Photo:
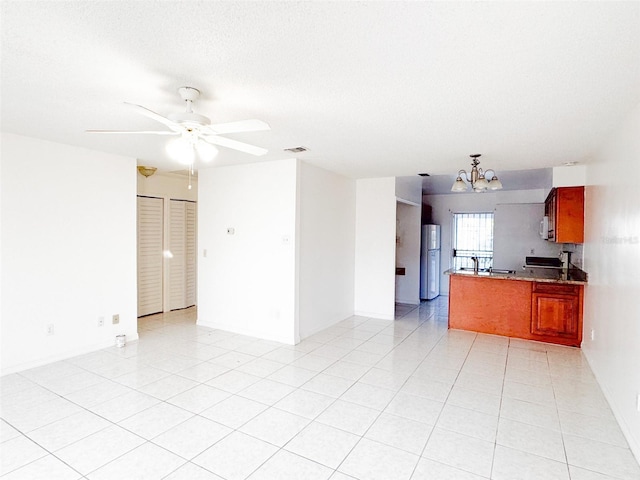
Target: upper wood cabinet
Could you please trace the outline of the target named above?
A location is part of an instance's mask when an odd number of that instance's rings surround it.
[[[584,186],[578,186],[576,187],[563,187],[553,188],[549,194],[545,202],[545,215],[549,217],[549,236],[548,240],[560,243],[584,243]]]

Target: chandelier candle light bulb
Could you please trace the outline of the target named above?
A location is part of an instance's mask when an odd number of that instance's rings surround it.
[[[495,171],[491,169],[485,171],[481,168],[478,167],[479,163],[478,157],[482,154],[474,154],[469,156],[472,158],[472,168],[469,175],[465,170],[460,170],[454,183],[451,189],[452,192],[463,192],[467,190],[468,186],[463,179],[463,175],[466,180],[475,192],[483,192],[487,190],[498,190],[503,188],[502,184],[495,174]],[[490,181],[487,181],[486,177],[490,171],[493,174]]]

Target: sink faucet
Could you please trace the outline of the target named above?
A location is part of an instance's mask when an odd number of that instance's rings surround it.
[[[478,258],[474,256],[475,257],[471,257],[471,259],[474,265],[473,269],[476,274],[479,272],[479,260]]]

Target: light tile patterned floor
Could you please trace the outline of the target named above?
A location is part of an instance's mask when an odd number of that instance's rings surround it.
[[[580,350],[446,329],[447,297],[413,307],[399,304],[395,322],[353,316],[293,347],[196,326],[194,309],[147,317],[139,320],[140,341],[119,349],[115,347],[1,378],[0,473],[3,479],[253,479],[412,479],[579,480],[640,479],[640,470]]]

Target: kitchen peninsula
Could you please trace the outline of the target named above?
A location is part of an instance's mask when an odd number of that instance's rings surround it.
[[[584,286],[587,282],[586,273],[576,268],[558,269],[527,268],[521,271],[505,273],[488,272],[474,272],[470,270],[448,270],[444,273],[450,276],[449,307],[449,328],[459,329],[579,347],[582,339],[582,314]]]

